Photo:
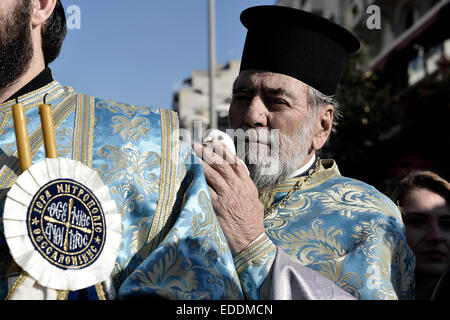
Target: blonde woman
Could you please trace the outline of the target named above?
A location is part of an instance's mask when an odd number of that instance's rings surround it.
[[[416,257],[415,281],[416,285],[416,300],[427,300],[431,298],[439,280],[449,269],[450,265],[450,183],[435,173],[424,170],[415,170],[398,179],[390,198],[400,206],[406,229],[407,242]]]

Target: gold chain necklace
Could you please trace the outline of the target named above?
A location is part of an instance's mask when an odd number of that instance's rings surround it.
[[[264,212],[264,219],[275,216],[280,206],[284,206],[287,202],[297,191],[301,190],[304,186],[311,178],[314,174],[320,170],[320,159],[318,156],[317,158],[314,169],[310,169],[305,179],[299,179],[290,192],[279,202],[274,206],[272,205],[267,208]]]

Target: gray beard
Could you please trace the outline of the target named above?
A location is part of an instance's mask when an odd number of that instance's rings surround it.
[[[285,180],[304,164],[310,151],[313,131],[313,122],[308,119],[305,124],[298,130],[297,134],[293,137],[281,134],[279,135],[279,139],[271,139],[271,145],[270,152],[266,146],[259,146],[255,144],[246,148],[245,155],[246,164],[249,170],[250,175],[260,194],[268,191],[280,183]],[[254,152],[256,148],[258,152]]]

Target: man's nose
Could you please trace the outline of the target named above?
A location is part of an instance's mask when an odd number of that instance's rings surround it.
[[[430,223],[427,230],[427,240],[435,242],[441,242],[445,240],[445,238],[443,233],[437,221],[434,221]]]
[[[245,123],[249,126],[253,128],[260,127],[267,127],[267,115],[268,111],[264,103],[259,96],[255,96],[251,101],[246,111],[244,118]]]

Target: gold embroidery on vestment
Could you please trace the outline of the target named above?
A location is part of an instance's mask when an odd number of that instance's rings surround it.
[[[15,173],[19,171],[18,151],[16,151],[4,164],[0,171],[0,202],[5,197],[8,190],[14,184],[16,179],[19,176]],[[76,95],[70,94],[65,98],[53,109],[54,115],[55,129],[72,113],[76,106]],[[30,136],[31,146],[31,151],[33,158],[39,149],[43,144],[41,125],[37,126]]]
[[[159,196],[155,212],[149,234],[147,239],[147,243],[150,243],[149,248],[150,252],[154,250],[163,238],[168,230],[161,232],[171,212],[175,200],[176,188],[176,177],[178,161],[178,150],[177,146],[178,140],[173,137],[174,130],[178,128],[178,123],[177,116],[173,112],[164,109],[160,109],[161,123],[161,167],[159,192]]]

